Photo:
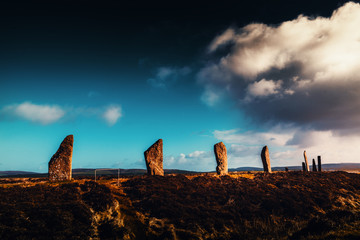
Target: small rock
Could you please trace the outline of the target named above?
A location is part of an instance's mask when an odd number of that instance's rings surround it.
[[[214,151],[216,159],[217,165],[216,170],[218,175],[224,175],[228,174],[228,167],[227,156],[227,152],[226,147],[223,142],[220,142],[214,145]]]
[[[155,142],[152,146],[147,149],[144,153],[147,170],[148,175],[158,175],[162,176],[164,175],[163,164],[163,141],[164,140],[160,139],[159,140]]]
[[[49,169],[48,173],[49,181],[60,181],[71,180],[72,174],[72,162],[73,142],[74,140],[73,135],[68,135],[62,142],[59,148],[55,154],[54,154],[50,160],[48,165]]]
[[[269,150],[267,146],[264,146],[261,153],[261,157],[263,165],[264,171],[267,172],[271,173],[272,172],[271,169],[270,161]]]

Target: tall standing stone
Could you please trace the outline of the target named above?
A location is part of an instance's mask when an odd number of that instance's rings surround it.
[[[73,135],[68,135],[62,142],[60,145],[59,149],[57,151],[52,157],[49,162],[48,167],[49,168],[48,173],[49,181],[60,181],[71,180],[72,176],[72,162],[73,142],[74,140]]]
[[[227,156],[227,152],[226,147],[223,142],[220,142],[214,145],[214,151],[216,159],[217,165],[216,170],[218,175],[224,175],[228,174],[228,167]]]
[[[157,141],[150,147],[144,152],[145,159],[147,170],[148,175],[158,175],[162,176],[164,175],[163,164],[163,141],[164,140],[160,139]]]
[[[312,168],[313,172],[314,172],[318,171],[317,170],[315,159],[313,159],[312,162],[312,166],[313,170]]]
[[[303,155],[304,155],[305,169],[306,172],[309,172],[310,170],[307,158],[306,151],[304,151]]]
[[[271,169],[270,161],[269,150],[267,146],[264,146],[261,153],[261,157],[263,165],[264,171],[267,172],[271,173],[272,172]]]
[[[321,172],[322,170],[321,160],[321,156],[316,157],[319,159],[317,159],[318,161],[318,171]]]

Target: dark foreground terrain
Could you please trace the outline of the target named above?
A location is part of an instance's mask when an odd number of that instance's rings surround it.
[[[234,174],[222,177],[211,175],[186,176],[182,175],[159,177],[137,177],[122,179],[119,188],[116,179],[102,180],[96,183],[91,180],[82,179],[56,184],[47,183],[44,179],[0,179],[0,239],[360,239],[360,175],[342,172],[306,173],[298,172],[278,173],[271,174]]]

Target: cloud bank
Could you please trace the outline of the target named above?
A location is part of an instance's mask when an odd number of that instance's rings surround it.
[[[222,34],[216,37],[208,47],[208,53],[214,58],[198,74],[198,81],[203,85],[205,89],[202,99],[210,105],[214,105],[224,92],[232,97],[240,109],[258,123],[282,123],[315,130],[332,130],[344,134],[359,132],[360,120],[360,56],[360,32],[358,28],[360,24],[360,3],[349,2],[333,12],[332,16],[328,18],[320,17],[312,18],[301,15],[296,19],[274,26],[258,23],[250,24],[239,29],[229,28]]]
[[[325,131],[304,131],[300,129],[288,128],[286,129],[275,127],[266,132],[242,131],[235,129],[223,131],[216,130],[212,133],[216,139],[224,142],[228,150],[229,167],[250,166],[262,167],[260,155],[262,148],[265,144],[269,146],[271,162],[271,166],[300,166],[303,159],[303,151],[306,150],[309,159],[316,159],[318,155],[321,155],[324,163],[358,162],[358,157],[360,153],[358,146],[360,143],[360,136],[345,136],[335,135],[331,130]]]

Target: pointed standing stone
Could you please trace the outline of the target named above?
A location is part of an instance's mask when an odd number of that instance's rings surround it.
[[[322,170],[321,160],[321,156],[318,156],[318,171],[321,172]]]
[[[271,173],[271,168],[270,161],[269,150],[267,146],[264,146],[261,153],[261,157],[263,165],[264,171],[267,172]]]
[[[304,155],[305,169],[305,171],[309,172],[310,170],[307,158],[306,151],[304,151],[303,155]]]
[[[313,164],[312,169],[313,167],[313,172],[316,172],[317,171],[316,162],[315,164],[315,159],[312,160],[312,166]]]
[[[163,141],[164,140],[160,139],[159,140],[155,142],[152,146],[147,149],[144,153],[147,170],[148,175],[158,175],[162,176],[164,175],[163,166]]]
[[[49,181],[60,181],[71,180],[72,174],[72,162],[73,142],[74,140],[73,135],[68,135],[62,142],[59,148],[55,154],[54,154],[50,160],[48,165],[49,169],[48,173]]]
[[[216,170],[218,175],[224,175],[228,174],[228,168],[227,157],[227,153],[226,146],[221,142],[220,142],[214,145],[214,151],[216,159],[217,165]]]

